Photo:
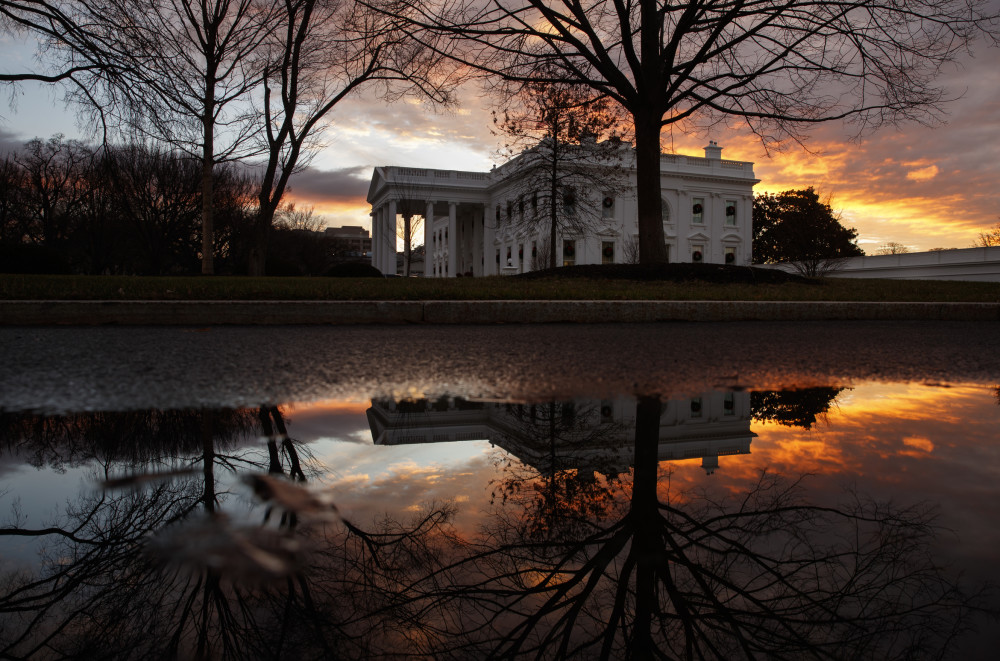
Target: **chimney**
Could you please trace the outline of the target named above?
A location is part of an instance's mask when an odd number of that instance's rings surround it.
[[[708,145],[704,147],[705,158],[710,159],[721,159],[722,148],[718,146],[717,142],[713,140],[710,140]]]

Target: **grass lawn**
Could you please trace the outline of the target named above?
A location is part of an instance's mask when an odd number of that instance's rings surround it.
[[[17,300],[438,300],[699,300],[1000,302],[1000,283],[842,279],[831,278],[809,280],[742,267],[671,265],[666,269],[635,271],[618,266],[615,270],[558,269],[555,275],[437,279],[405,278],[170,277],[120,276],[71,276],[0,274],[0,299]]]

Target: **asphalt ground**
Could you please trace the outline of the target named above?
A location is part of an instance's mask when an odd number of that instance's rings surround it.
[[[962,303],[946,302],[924,303],[887,302],[685,301],[0,301],[0,325],[229,325],[268,325],[313,324],[324,325],[391,324],[599,323],[616,322],[786,320],[922,320],[1000,321],[1000,303]]]
[[[994,323],[946,321],[735,321],[715,323],[680,322],[592,324],[269,326],[113,326],[95,327],[9,326],[0,328],[0,410],[55,412],[90,410],[247,406],[333,399],[361,401],[375,397],[413,398],[452,395],[488,400],[542,401],[554,398],[636,395],[687,396],[713,389],[773,389],[850,385],[866,381],[1000,384],[1000,326]]]

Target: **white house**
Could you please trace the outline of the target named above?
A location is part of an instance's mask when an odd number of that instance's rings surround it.
[[[634,463],[637,406],[634,398],[619,397],[612,399],[579,399],[533,405],[470,401],[459,398],[424,399],[408,401],[374,400],[366,413],[375,446],[486,440],[538,469],[575,469],[580,474],[597,472],[609,476],[627,471]],[[659,461],[700,459],[703,469],[711,475],[719,467],[719,457],[749,454],[754,433],[750,429],[752,415],[750,393],[709,391],[692,398],[663,401],[657,434]]]
[[[519,177],[529,157],[526,152],[487,173],[388,166],[375,168],[366,201],[372,205],[372,264],[384,273],[396,273],[396,229],[398,212],[405,208],[424,217],[425,277],[523,273],[539,263],[531,256],[546,253],[548,226],[543,220],[536,225],[512,221],[531,211],[532,196]],[[754,178],[753,163],[721,159],[722,148],[711,140],[703,157],[669,154],[661,155],[661,185],[665,238],[669,261],[751,264],[751,224]],[[556,237],[557,264],[594,264],[631,261],[638,239],[633,152],[626,144],[618,170],[624,184],[587,192],[594,208],[588,210],[586,228],[561,231]],[[561,213],[578,213],[564,200]]]

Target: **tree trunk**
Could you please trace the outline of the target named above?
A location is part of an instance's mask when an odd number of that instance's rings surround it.
[[[214,275],[214,180],[213,176],[214,160],[214,82],[206,86],[206,92],[204,112],[202,117],[203,131],[202,174],[202,275]]]
[[[639,235],[639,264],[645,264],[663,262],[667,260],[662,222],[662,210],[660,168],[660,126],[661,116],[653,112],[638,112],[634,115],[636,135],[635,157],[636,161],[638,225]]]
[[[403,218],[404,222],[403,233],[404,250],[403,265],[403,277],[409,277],[411,272],[411,225],[412,215],[404,213]]]
[[[651,632],[652,619],[657,611],[657,593],[655,586],[660,546],[659,541],[657,480],[658,482],[658,453],[661,404],[659,397],[641,397],[637,399],[634,455],[633,488],[630,514],[635,521],[632,551],[636,558],[635,620],[633,624],[632,659],[648,659],[653,658]]]
[[[553,130],[552,147],[550,163],[550,196],[549,213],[550,217],[549,238],[549,268],[556,268],[558,265],[556,260],[557,250],[558,206],[559,193],[558,186],[558,167],[559,163],[558,146],[558,130]]]
[[[266,262],[268,241],[276,208],[270,201],[270,195],[261,194],[258,209],[254,222],[252,240],[248,258],[248,275],[256,277],[266,276]]]

